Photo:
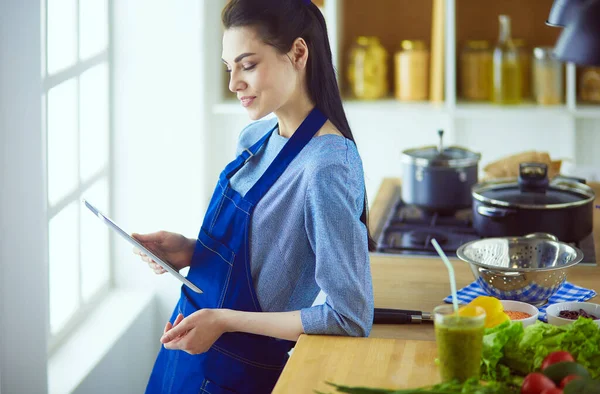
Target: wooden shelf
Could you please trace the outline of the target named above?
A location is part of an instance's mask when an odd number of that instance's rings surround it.
[[[435,103],[427,101],[419,102],[404,102],[398,101],[392,98],[386,98],[388,99],[367,101],[357,100],[345,100],[343,101],[345,111],[349,114],[355,113],[358,111],[368,111],[370,116],[372,116],[382,112],[392,113],[400,115],[404,113],[413,114],[421,113],[425,116],[437,113],[441,114],[447,111],[446,105],[443,103]]]
[[[591,104],[578,104],[574,113],[577,118],[592,119],[600,119],[600,104],[595,105]]]
[[[423,102],[401,102],[389,97],[388,99],[367,101],[357,100],[343,100],[344,109],[348,113],[354,113],[358,111],[366,111],[372,113],[382,112],[395,113],[421,113],[426,116],[436,112],[441,113],[447,110],[443,103],[432,103],[427,101]],[[214,105],[211,111],[215,114],[245,114],[246,112],[238,100],[225,100],[224,102]]]
[[[495,117],[499,115],[509,117],[568,116],[572,114],[581,118],[600,118],[600,106],[578,106],[575,111],[570,111],[565,105],[543,106],[530,102],[518,105],[497,105],[489,103],[481,103],[461,102],[457,103],[456,108],[451,111],[444,103],[420,102],[401,102],[391,98],[380,100],[343,100],[344,110],[350,115],[362,112],[367,116],[375,116],[382,113],[392,113],[401,116],[407,114],[411,115],[419,114],[423,116],[430,116],[434,114],[452,114],[459,119],[470,118],[484,118]],[[237,100],[227,100],[213,106],[213,114],[246,114],[245,110]]]
[[[458,118],[484,118],[497,117],[497,115],[514,117],[515,116],[521,117],[560,116],[568,116],[570,113],[566,106],[567,105],[545,106],[539,105],[532,102],[528,102],[517,105],[498,105],[490,103],[480,103],[460,102],[456,104],[455,115]]]

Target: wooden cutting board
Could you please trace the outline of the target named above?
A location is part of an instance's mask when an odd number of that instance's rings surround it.
[[[438,383],[440,380],[435,360],[437,353],[436,343],[431,341],[422,341],[376,338],[361,338],[302,335],[299,340],[273,392],[283,394],[304,393],[313,393],[317,390],[326,393],[336,393],[332,387],[323,383],[327,381],[344,385],[375,387],[392,389],[420,387],[426,385]]]

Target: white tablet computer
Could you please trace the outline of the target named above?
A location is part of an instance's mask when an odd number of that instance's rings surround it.
[[[118,225],[87,201],[84,198],[82,201],[88,209],[111,229],[132,245],[136,247],[150,257],[157,263],[191,289],[196,292],[201,294],[204,292],[185,277],[179,273],[177,269],[157,256],[151,251],[145,247],[139,242],[119,227]]]

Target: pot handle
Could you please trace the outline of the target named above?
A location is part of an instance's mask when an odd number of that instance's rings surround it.
[[[502,218],[516,213],[516,210],[495,207],[481,206],[477,206],[477,213],[483,216],[494,218]]]

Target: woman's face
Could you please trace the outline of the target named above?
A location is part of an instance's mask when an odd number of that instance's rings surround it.
[[[223,46],[222,59],[230,75],[229,89],[236,94],[241,103],[246,109],[251,119],[256,120],[278,110],[292,97],[298,84],[298,74],[287,55],[281,54],[272,46],[266,44],[258,37],[253,28],[245,27],[234,27],[226,30],[223,37]]]

